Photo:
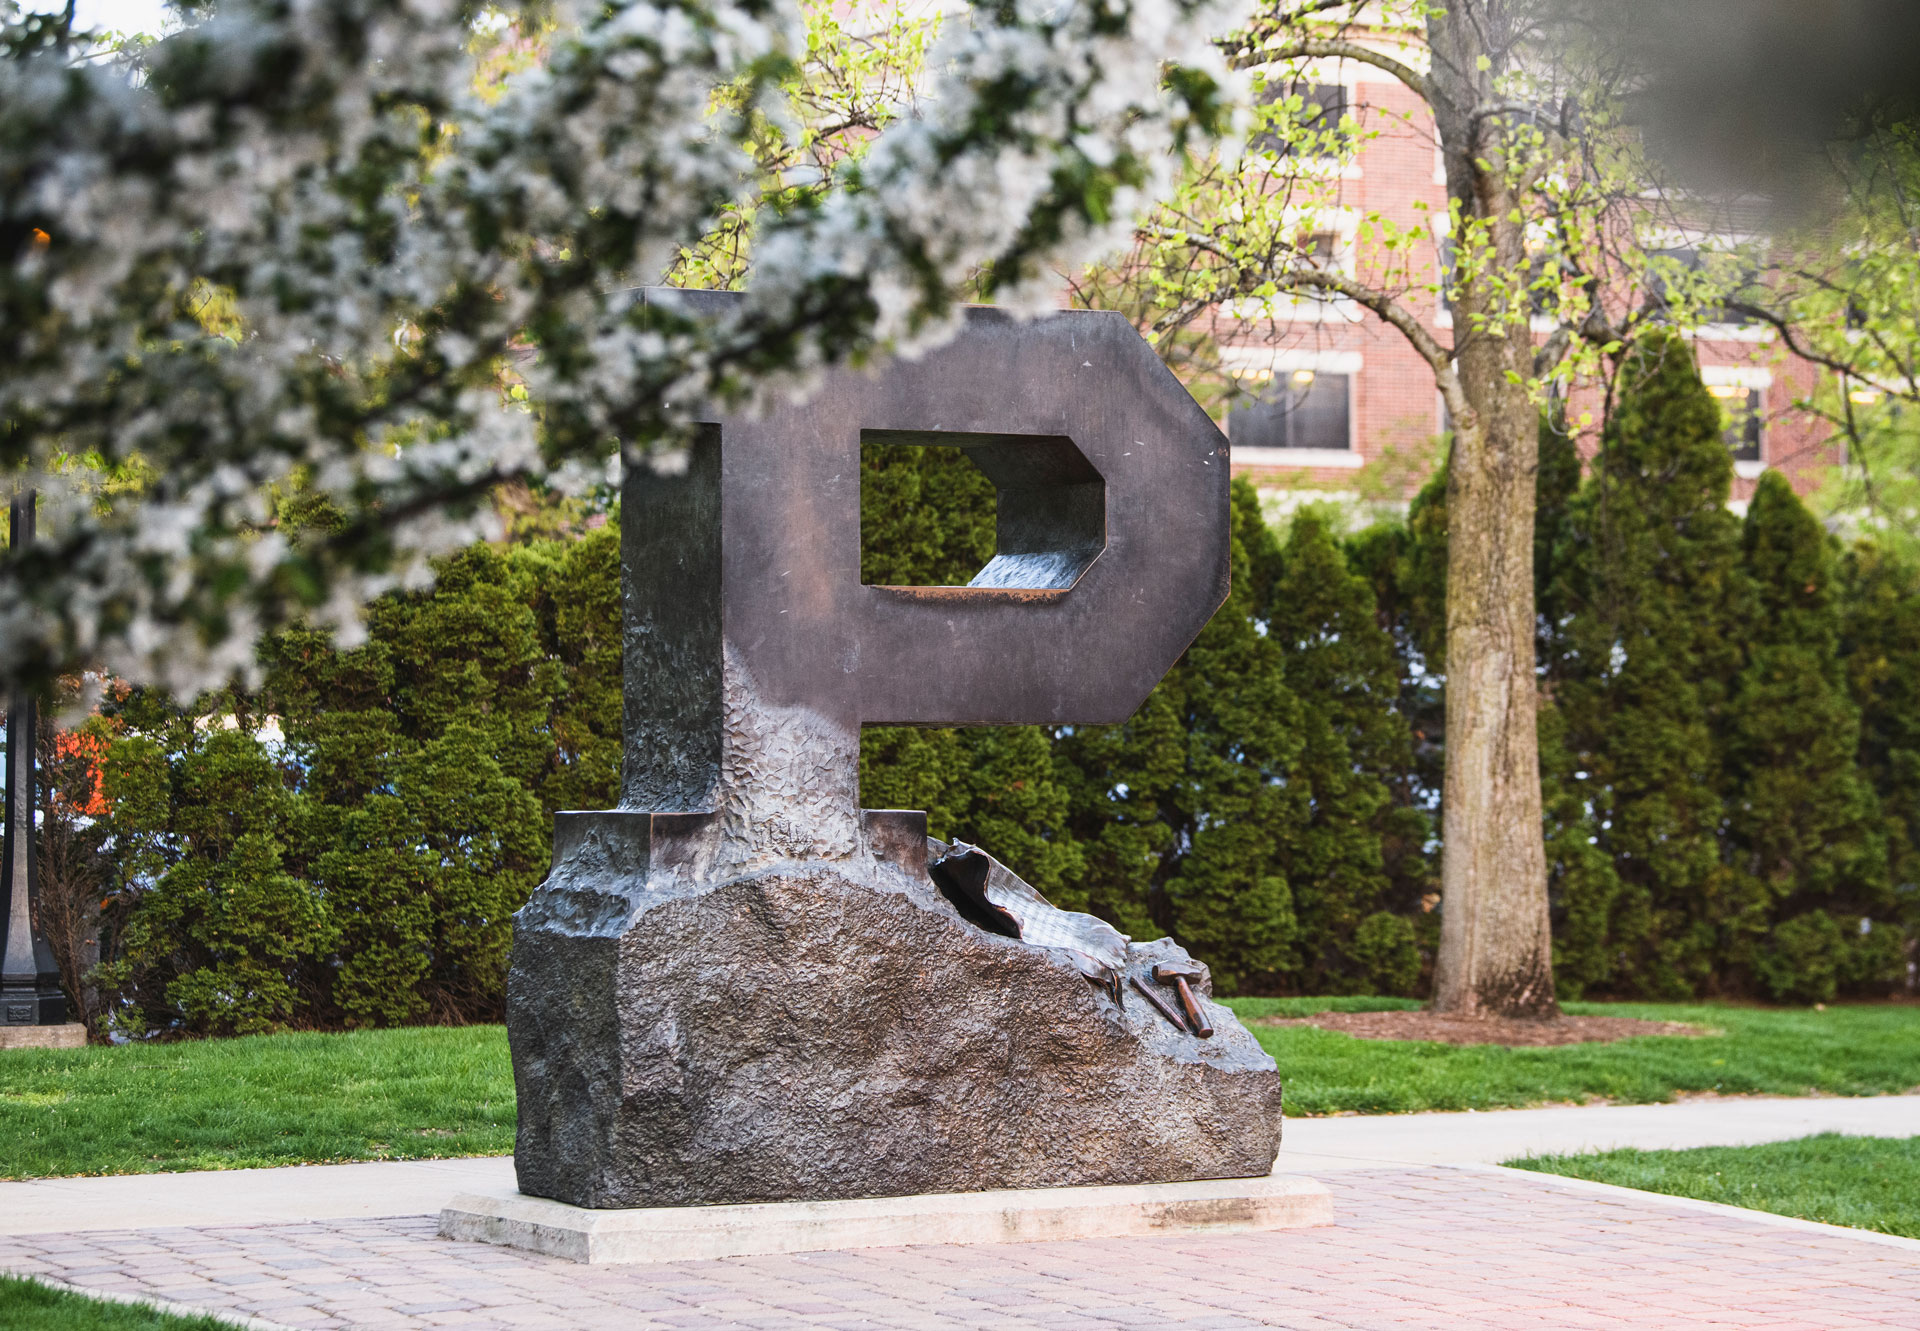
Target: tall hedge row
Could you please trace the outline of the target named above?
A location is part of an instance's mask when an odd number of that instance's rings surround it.
[[[1543,765],[1557,972],[1562,994],[1668,998],[1725,993],[1810,1002],[1904,983],[1920,923],[1920,574],[1870,545],[1841,546],[1774,475],[1763,478],[1743,517],[1727,508],[1731,471],[1716,409],[1681,342],[1648,342],[1624,365],[1600,455],[1584,469],[1565,431],[1543,421],[1536,550]],[[619,712],[618,538],[610,525],[570,540],[475,548],[446,563],[435,589],[379,601],[363,643],[346,649],[307,631],[265,643],[263,688],[178,706],[142,693],[110,698],[88,733],[106,736],[91,840],[111,864],[92,1007],[130,1032],[203,1033],[497,1018],[513,912],[544,871],[554,810],[605,805],[617,788]],[[1438,802],[1444,753],[1445,485],[1436,477],[1401,520],[1345,536],[1311,507],[1275,531],[1244,484],[1233,490],[1232,597],[1133,719],[1120,726],[868,730],[860,754],[864,803],[928,809],[933,832],[986,845],[1063,905],[1097,912],[1138,937],[1170,933],[1211,963],[1224,990],[1419,993],[1438,930]],[[875,583],[962,583],[993,552],[992,488],[955,450],[870,447],[863,464],[864,578]]]
[[[546,869],[554,809],[606,806],[617,788],[620,712],[617,534],[606,528],[569,543],[471,549],[446,564],[432,593],[389,596],[372,607],[365,644],[341,651],[315,632],[292,632],[265,643],[266,683],[257,695],[205,699],[186,709],[138,692],[105,708],[116,734],[101,765],[123,899],[97,980],[120,1027],[135,1032],[243,1033],[278,1026],[374,1025],[497,1018],[501,1010],[511,917]]]
[[[1536,538],[1542,761],[1557,981],[1561,995],[1670,998],[1718,993],[1807,1002],[1910,985],[1920,926],[1920,865],[1913,853],[1920,771],[1913,671],[1920,666],[1920,573],[1865,543],[1848,548],[1823,528],[1776,472],[1762,476],[1742,517],[1728,509],[1732,470],[1717,411],[1682,340],[1648,339],[1623,364],[1601,446],[1584,479],[1566,431],[1543,424]],[[1370,566],[1392,602],[1412,663],[1434,666],[1431,626],[1444,621],[1444,489],[1424,492],[1404,530],[1367,535],[1359,544],[1388,551]]]

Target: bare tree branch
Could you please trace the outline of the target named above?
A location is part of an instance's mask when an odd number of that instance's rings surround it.
[[[1453,350],[1443,344],[1408,310],[1391,296],[1337,272],[1318,269],[1302,269],[1280,275],[1275,280],[1286,285],[1327,290],[1351,300],[1367,309],[1402,333],[1417,352],[1437,374],[1447,371],[1453,359]]]
[[[1312,16],[1343,7],[1358,9],[1363,0],[1312,0],[1298,8],[1276,16],[1270,20],[1257,24],[1257,31],[1270,33],[1284,30]]]
[[[1370,65],[1391,75],[1424,100],[1431,100],[1431,89],[1425,76],[1403,61],[1354,41],[1332,38],[1301,37],[1268,49],[1251,42],[1240,44],[1238,51],[1229,50],[1229,64],[1238,69],[1298,58],[1340,58]]]
[[[1476,122],[1498,116],[1508,116],[1525,120],[1548,129],[1557,130],[1559,117],[1554,109],[1533,103],[1515,102],[1499,102],[1478,107],[1471,112],[1470,120]]]
[[[1563,324],[1553,331],[1535,353],[1533,363],[1534,378],[1544,378],[1566,353],[1571,343],[1573,330]]]
[[[1727,309],[1764,323],[1773,328],[1791,353],[1808,361],[1833,371],[1843,377],[1870,381],[1872,377],[1865,374],[1857,367],[1812,347],[1796,332],[1796,325],[1778,312],[1763,307],[1729,299],[1723,303]]]

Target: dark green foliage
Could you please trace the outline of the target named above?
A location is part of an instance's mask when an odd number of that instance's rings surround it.
[[[1914,955],[1920,905],[1920,572],[1868,545],[1844,556],[1778,477],[1762,479],[1743,525],[1725,507],[1732,466],[1685,343],[1651,339],[1627,357],[1601,451],[1586,481],[1569,433],[1543,422],[1535,546],[1542,698],[1539,728],[1560,992],[1674,998],[1729,992],[1803,1003],[1897,986]],[[617,532],[605,526],[574,539],[471,549],[445,563],[433,591],[384,597],[352,650],[303,629],[264,645],[265,687],[177,708],[144,693],[113,699],[91,726],[114,736],[101,767],[119,889],[109,897],[100,995],[124,1031],[188,1034],[484,1020],[499,1014],[512,914],[544,870],[553,811],[610,804],[618,782],[621,678]],[[861,737],[863,803],[926,810],[935,835],[981,843],[1065,907],[1094,911],[1139,938],[1170,934],[1212,965],[1222,993],[1415,994],[1438,933],[1435,833],[1442,774],[1447,505],[1442,473],[1413,501],[1408,518],[1337,540],[1325,514],[1308,507],[1276,534],[1244,482],[1232,492],[1232,597],[1131,720],[1116,727],[874,728]],[[869,446],[862,461],[863,576],[878,583],[961,584],[993,554],[993,488],[957,450]]]
[[[573,542],[524,546],[516,554],[533,575],[531,607],[560,670],[556,691],[550,701],[547,726],[552,748],[535,790],[545,810],[592,809],[608,805],[618,788],[622,755],[622,649],[619,524],[615,521]]]
[[[252,1033],[297,1020],[306,1002],[301,983],[313,964],[331,952],[337,935],[329,905],[314,885],[286,871],[285,850],[297,813],[287,776],[253,737],[237,730],[202,731],[189,725],[175,729],[183,745],[172,752],[148,735],[123,739],[110,748],[104,763],[104,782],[131,871],[147,883],[120,939],[119,956],[102,970],[102,983],[152,1013],[163,1012],[187,1028],[214,1033]]]
[[[1676,337],[1646,340],[1624,362],[1602,450],[1551,545],[1543,545],[1542,656],[1549,701],[1540,721],[1560,991],[1672,998],[1719,992],[1752,993],[1787,1001],[1828,1001],[1840,990],[1875,991],[1902,978],[1904,933],[1888,865],[1889,832],[1902,843],[1902,823],[1883,817],[1871,781],[1876,741],[1862,738],[1859,706],[1848,692],[1833,542],[1777,472],[1760,478],[1743,524],[1725,507],[1732,473],[1716,405],[1699,381],[1690,350]],[[1854,633],[1898,650],[1898,616],[1886,627],[1857,616]],[[1881,598],[1894,603],[1915,593],[1896,576],[1880,582]],[[1886,672],[1873,665],[1853,672],[1871,698]]]
[[[1396,573],[1398,600],[1408,618],[1410,644],[1421,654],[1428,672],[1444,676],[1446,635],[1446,585],[1448,538],[1447,476],[1444,464],[1410,501],[1407,522],[1408,538],[1403,561]]]
[[[1393,708],[1405,723],[1408,749],[1403,767],[1381,769],[1379,775],[1391,792],[1395,812],[1383,843],[1384,858],[1395,879],[1394,909],[1406,912],[1422,955],[1430,959],[1437,949],[1440,919],[1437,846],[1438,816],[1444,780],[1445,751],[1444,666],[1445,656],[1447,537],[1447,466],[1444,461],[1410,502],[1406,523],[1380,522],[1352,536],[1344,548],[1348,564],[1373,592],[1376,622],[1390,645],[1398,675],[1398,697]],[[1384,992],[1413,992],[1412,987],[1383,988]]]
[[[1424,818],[1396,800],[1390,783],[1409,767],[1407,724],[1394,710],[1400,680],[1392,641],[1379,625],[1368,581],[1349,569],[1323,518],[1309,511],[1296,518],[1284,548],[1262,522],[1252,488],[1240,482],[1233,493],[1234,578],[1232,596],[1133,720],[1118,727],[1080,729],[1062,736],[1057,753],[1073,789],[1072,831],[1086,852],[1085,904],[1134,934],[1167,931],[1210,964],[1223,991],[1408,990],[1419,980],[1420,956],[1412,925],[1382,909],[1410,910],[1427,884]]]
[[[1573,437],[1550,416],[1543,421],[1536,492],[1535,561],[1544,811],[1559,993],[1674,998],[1729,992],[1804,1002],[1897,986],[1915,955],[1920,886],[1920,575],[1892,557],[1863,545],[1837,570],[1835,545],[1776,473],[1760,480],[1744,523],[1726,507],[1733,474],[1717,405],[1702,385],[1686,342],[1656,333],[1623,359],[1601,449],[1584,481]],[[1443,474],[1414,499],[1406,523],[1375,526],[1349,541],[1349,560],[1370,582],[1401,663],[1400,711],[1413,728],[1414,756],[1401,805],[1437,809],[1445,751],[1441,703],[1445,610],[1446,500]],[[1397,894],[1389,910],[1425,925]]]
[[[1232,591],[1229,599],[1132,721],[1117,726],[1081,728],[1061,739],[1061,764],[1073,773],[1071,830],[1087,851],[1086,900],[1126,931],[1148,938],[1166,931],[1208,962],[1223,993],[1271,986],[1292,966],[1298,929],[1286,842],[1297,839],[1308,815],[1308,792],[1285,779],[1301,755],[1301,707],[1285,682],[1279,645],[1261,621],[1279,571],[1280,553],[1250,487],[1241,484],[1234,489]]]
[[[994,556],[995,548],[996,497],[993,485],[966,455],[955,448],[863,443],[861,477],[862,583],[873,585],[964,585]]]
[[[921,809],[928,813],[930,834],[946,840],[959,839],[985,847],[1045,893],[1064,902],[1072,899],[1081,864],[1080,849],[1060,833],[1066,816],[1066,793],[1055,775],[1048,734],[1038,727],[998,727],[971,729],[870,728],[862,736],[860,771],[862,801],[867,807]]]
[[[1378,994],[1404,994],[1413,992],[1420,979],[1422,962],[1414,919],[1384,911],[1377,911],[1361,920],[1346,951],[1367,992]]]
[[[1832,998],[1848,962],[1848,942],[1836,922],[1825,911],[1817,910],[1791,918],[1771,929],[1754,959],[1754,967],[1767,991],[1776,999],[1792,1002],[1823,1002]]]
[[[308,631],[292,631],[267,645],[269,672],[263,705],[278,714],[289,751],[308,768],[306,815],[299,845],[310,875],[332,902],[343,938],[330,996],[349,1025],[386,1024],[421,1019],[475,1019],[496,1014],[503,986],[511,916],[545,870],[550,811],[538,797],[564,758],[555,741],[554,714],[566,691],[557,642],[537,612],[541,577],[563,574],[567,560],[482,546],[446,562],[430,595],[385,598],[371,609],[367,643],[340,653]],[[588,558],[618,542],[604,529],[565,549],[567,556]],[[610,782],[593,795],[605,804]]]
[[[617,786],[619,743],[618,529],[600,528],[573,542],[469,550],[445,563],[431,593],[386,596],[371,608],[366,642],[343,652],[313,630],[291,629],[263,645],[267,682],[258,696],[211,699],[183,712],[138,694],[113,716],[120,731],[103,764],[114,823],[124,834],[127,922],[101,978],[122,1000],[115,1019],[127,1030],[190,1033],[254,1031],[282,1025],[370,1025],[497,1018],[501,1006],[512,916],[546,868],[552,812],[561,807],[605,807]]]
[[[1735,682],[1727,744],[1729,849],[1740,909],[1729,948],[1736,963],[1749,957],[1767,991],[1776,998],[1825,1001],[1843,984],[1854,986],[1896,980],[1901,969],[1884,823],[1874,792],[1859,767],[1860,712],[1848,694],[1839,649],[1841,617],[1834,595],[1834,542],[1777,473],[1768,473],[1756,487],[1741,542],[1751,595],[1746,664]]]
[[[1862,544],[1848,553],[1841,566],[1842,647],[1850,695],[1862,716],[1860,768],[1878,793],[1889,850],[1889,873],[1908,940],[1920,938],[1920,568],[1884,549]],[[1909,941],[1909,957],[1917,951]]]
[[[1389,778],[1398,804],[1407,808],[1437,809],[1444,773],[1444,690],[1445,594],[1447,547],[1446,468],[1444,464],[1411,501],[1407,522],[1380,522],[1352,536],[1344,547],[1348,564],[1372,588],[1378,625],[1389,635],[1400,677],[1397,710],[1407,721],[1413,748],[1410,768]]]
[[[1534,540],[1534,571],[1536,610],[1539,623],[1537,651],[1542,667],[1553,674],[1570,608],[1564,604],[1564,576],[1575,549],[1573,518],[1583,478],[1577,443],[1566,424],[1563,406],[1556,402],[1551,411],[1542,414],[1538,435],[1538,469],[1536,478]]]
[[[1564,696],[1560,682],[1577,673],[1574,596],[1585,542],[1576,519],[1587,516],[1576,504],[1582,481],[1582,463],[1562,410],[1543,413],[1538,439],[1534,564],[1538,662],[1547,682],[1539,697],[1537,727],[1541,767],[1544,835],[1554,927],[1556,989],[1560,998],[1574,998],[1595,982],[1592,971],[1608,969],[1607,928],[1621,888],[1610,854],[1600,844],[1584,764],[1569,743],[1567,703],[1581,701]]]
[[[1268,639],[1279,648],[1284,678],[1300,707],[1301,751],[1286,776],[1287,787],[1304,801],[1304,826],[1284,843],[1302,941],[1288,987],[1320,992],[1407,993],[1419,977],[1420,961],[1411,924],[1381,910],[1414,913],[1433,878],[1424,847],[1431,828],[1424,814],[1395,792],[1412,763],[1412,738],[1407,720],[1398,709],[1401,671],[1392,640],[1378,625],[1375,599],[1366,579],[1352,571],[1324,518],[1309,508],[1295,517],[1267,600]]]
[[[1621,369],[1619,391],[1590,480],[1569,503],[1543,604],[1548,617],[1551,709],[1542,726],[1552,876],[1556,909],[1556,974],[1564,996],[1591,990],[1672,998],[1700,993],[1714,975],[1730,886],[1721,846],[1724,783],[1717,739],[1726,722],[1728,687],[1741,663],[1738,522],[1725,508],[1732,471],[1716,404],[1700,382],[1689,348],[1678,338],[1655,337],[1638,347]]]

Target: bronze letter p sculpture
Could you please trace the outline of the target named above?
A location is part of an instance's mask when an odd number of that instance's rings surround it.
[[[1211,993],[1206,971],[1170,940],[1137,943],[1090,916],[1058,910],[982,849],[929,841],[924,813],[860,809],[857,759],[862,725],[1110,724],[1128,719],[1227,596],[1229,455],[1221,433],[1121,315],[1069,312],[1024,324],[982,308],[942,350],[871,373],[836,371],[813,396],[756,418],[711,412],[680,467],[630,467],[623,494],[624,766],[619,809],[558,815],[551,873],[516,919],[507,1007],[519,1112],[515,1158],[521,1192],[601,1208],[799,1200],[1266,1175],[1278,1150],[1282,1093],[1274,1063]],[[861,584],[861,443],[874,440],[964,450],[997,489],[997,554],[965,588]],[[1179,970],[1202,1022],[1177,1026],[1140,997],[1158,967]],[[648,296],[714,312],[729,296],[662,292]]]

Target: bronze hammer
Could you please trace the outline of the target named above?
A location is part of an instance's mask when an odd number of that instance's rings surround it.
[[[1179,1031],[1186,1034],[1186,1028],[1178,1013],[1157,994],[1142,983],[1137,976],[1130,976],[1129,979],[1138,992]]]
[[[1209,1038],[1213,1033],[1213,1029],[1202,1012],[1197,999],[1189,985],[1189,981],[1197,981],[1203,973],[1197,966],[1184,967],[1167,964],[1157,964],[1153,971],[1155,979],[1163,983],[1172,982],[1176,987],[1183,1008],[1195,1034],[1201,1038]]]

